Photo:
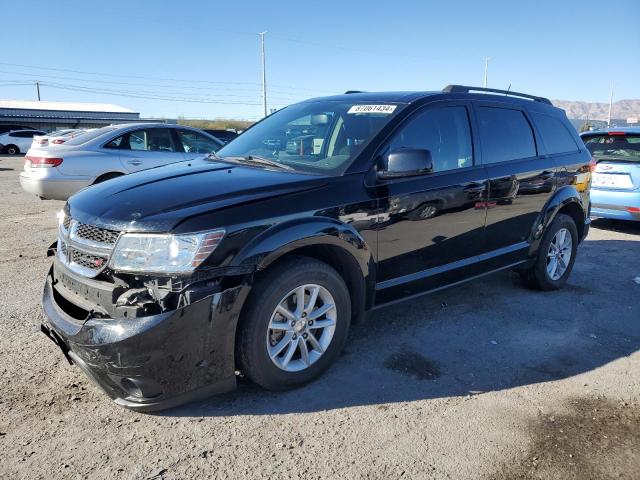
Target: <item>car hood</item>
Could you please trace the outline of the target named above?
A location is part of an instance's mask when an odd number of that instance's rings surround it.
[[[186,219],[196,216],[243,204],[249,204],[267,199],[319,188],[327,183],[328,177],[263,168],[242,166],[204,159],[195,161],[176,163],[116,178],[80,191],[69,199],[65,212],[81,222],[121,231],[167,232]]]

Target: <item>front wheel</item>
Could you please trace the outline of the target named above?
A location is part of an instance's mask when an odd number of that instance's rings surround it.
[[[555,290],[563,287],[571,273],[577,252],[578,234],[574,220],[570,216],[563,214],[558,214],[543,236],[534,265],[529,269],[521,272],[521,277],[527,286],[543,290]]]
[[[341,276],[327,264],[307,257],[292,257],[277,265],[261,279],[257,283],[250,297],[241,322],[238,348],[241,370],[255,383],[269,390],[282,390],[295,387],[315,379],[336,359],[346,340],[350,323],[351,307],[348,290]]]

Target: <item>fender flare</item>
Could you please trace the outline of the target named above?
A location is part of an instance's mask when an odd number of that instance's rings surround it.
[[[587,222],[587,214],[585,210],[584,202],[580,194],[574,186],[569,185],[559,188],[547,202],[536,220],[531,232],[532,246],[536,249],[542,237],[549,226],[553,222],[559,211],[568,205],[573,204],[579,207],[583,214],[582,225],[577,225],[579,229],[583,229]]]
[[[230,266],[240,266],[253,265],[256,272],[260,272],[285,255],[297,250],[323,247],[333,249],[341,255],[339,264],[343,271],[348,270],[350,279],[344,278],[347,283],[352,283],[351,288],[356,287],[358,291],[355,299],[361,305],[354,305],[357,318],[373,304],[373,297],[375,290],[375,261],[371,249],[359,232],[350,225],[329,217],[313,217],[302,219],[295,219],[277,224],[263,231],[236,254]]]

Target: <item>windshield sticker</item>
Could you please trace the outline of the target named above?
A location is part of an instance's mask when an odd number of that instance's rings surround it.
[[[372,113],[385,114],[389,114],[393,113],[396,108],[396,105],[354,105],[346,112],[349,114],[365,114]]]

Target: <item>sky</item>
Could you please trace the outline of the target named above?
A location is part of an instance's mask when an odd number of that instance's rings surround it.
[[[41,100],[111,103],[137,110],[145,117],[163,117],[260,119],[262,112],[260,32],[265,32],[268,107],[272,109],[312,97],[341,93],[347,90],[439,90],[448,84],[483,85],[484,57],[489,57],[488,86],[519,91],[556,99],[608,102],[612,80],[615,100],[640,98],[640,0],[617,0],[614,5],[592,0],[480,1],[334,1],[311,2],[291,1],[221,1],[111,0],[107,2],[76,1],[0,0],[4,20],[0,32],[0,99],[36,100],[35,80],[41,81]]]

